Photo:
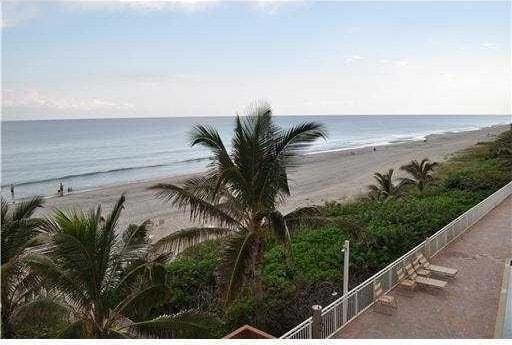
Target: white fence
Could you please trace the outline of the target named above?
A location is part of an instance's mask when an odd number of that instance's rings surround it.
[[[333,302],[322,310],[322,319],[321,338],[329,338],[366,310],[373,305],[373,287],[375,282],[380,282],[384,292],[388,292],[398,284],[397,271],[414,258],[420,252],[427,257],[431,257],[437,254],[452,241],[512,194],[512,181],[508,184],[464,213],[407,253],[353,289],[345,295]],[[288,339],[312,339],[312,318],[310,317],[280,337]]]

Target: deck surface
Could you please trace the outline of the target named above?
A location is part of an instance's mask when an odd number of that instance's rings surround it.
[[[427,290],[418,288],[410,299],[394,290],[390,293],[398,300],[398,309],[392,316],[375,313],[371,307],[332,338],[493,338],[505,261],[512,253],[512,198],[509,197],[430,261],[435,264],[459,269],[456,279],[444,278],[449,284],[443,289]]]

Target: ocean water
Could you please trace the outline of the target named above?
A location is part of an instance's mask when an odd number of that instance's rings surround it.
[[[179,174],[201,171],[208,162],[208,151],[200,148],[191,148],[188,143],[188,133],[195,123],[214,125],[228,143],[231,137],[234,121],[232,117],[192,117],[186,118],[104,119],[78,120],[2,121],[1,174],[2,196],[10,198],[9,184],[16,184],[16,198],[38,194],[48,196],[56,194],[59,182],[63,183],[66,190],[70,185],[74,191],[84,190],[133,181],[139,181]],[[329,137],[327,141],[319,141],[307,150],[306,154],[388,144],[399,141],[422,140],[428,134],[472,130],[492,125],[510,123],[510,116],[412,116],[286,116],[276,117],[277,124],[286,127],[305,121],[316,121],[324,123],[328,129]]]

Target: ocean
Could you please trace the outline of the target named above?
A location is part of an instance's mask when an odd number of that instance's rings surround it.
[[[2,197],[10,199],[10,183],[15,184],[16,198],[38,195],[50,196],[56,194],[60,182],[64,183],[64,188],[72,187],[74,192],[129,182],[146,180],[203,170],[208,162],[208,151],[201,148],[191,148],[188,142],[188,133],[195,123],[212,125],[217,128],[224,140],[229,143],[234,123],[233,117],[189,117],[185,118],[151,118],[29,121],[2,121],[1,174]],[[318,141],[304,153],[315,154],[322,152],[388,144],[402,141],[423,140],[428,134],[472,130],[493,125],[510,123],[510,116],[439,116],[416,115],[412,116],[279,116],[275,118],[279,125],[286,127],[305,121],[316,121],[324,123],[328,129],[329,137],[326,141]]]

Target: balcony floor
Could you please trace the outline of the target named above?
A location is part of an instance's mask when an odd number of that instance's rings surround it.
[[[455,279],[446,278],[448,285],[442,290],[433,290],[417,289],[412,298],[406,297],[394,290],[390,293],[398,300],[398,310],[391,316],[373,312],[372,307],[335,335],[333,338],[493,338],[505,261],[512,253],[512,198],[510,197],[501,204],[431,260],[433,264],[456,268],[460,271]]]

